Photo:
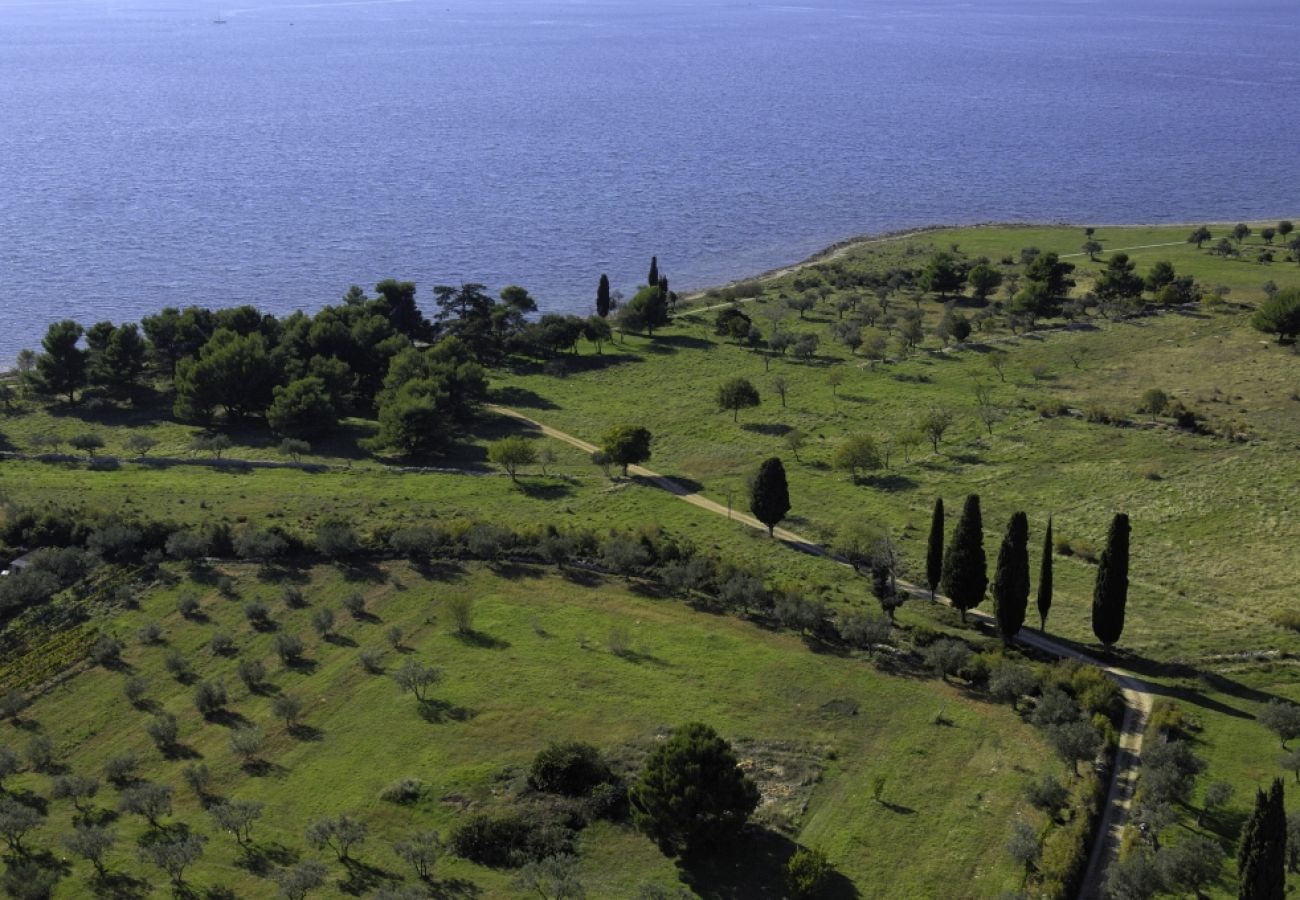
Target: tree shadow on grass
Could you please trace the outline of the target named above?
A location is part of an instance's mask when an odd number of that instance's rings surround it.
[[[382,568],[374,563],[363,559],[350,559],[338,565],[346,581],[351,582],[363,582],[373,584],[383,584],[387,577]]]
[[[793,430],[793,426],[783,423],[745,423],[741,425],[741,429],[747,432],[774,437],[780,437],[785,435]]]
[[[342,861],[347,871],[347,877],[337,882],[339,889],[344,893],[356,896],[367,894],[383,886],[400,882],[400,877],[391,872],[374,865],[353,859],[346,859]]]
[[[474,882],[461,878],[451,878],[434,882],[429,886],[433,897],[437,900],[471,900],[480,896],[483,892]]]
[[[335,633],[332,633],[322,639],[333,646],[352,648],[356,648],[358,644],[355,640],[349,637]]]
[[[267,877],[278,867],[291,866],[299,860],[300,855],[298,851],[275,842],[262,843],[252,842],[243,847],[242,851],[236,860],[236,865],[260,877]]]
[[[249,725],[249,720],[238,711],[227,708],[222,708],[209,714],[204,717],[207,722],[229,728],[244,726]]]
[[[288,733],[296,740],[304,742],[319,742],[323,740],[324,734],[322,730],[313,726],[298,723],[288,729]]]
[[[539,410],[555,410],[560,408],[557,404],[532,390],[516,386],[503,386],[492,390],[489,395],[491,402],[504,407]]]
[[[448,722],[464,722],[474,718],[474,712],[466,707],[462,707],[441,699],[427,699],[419,702],[419,711],[422,719],[432,724],[442,724]]]
[[[891,474],[874,476],[864,479],[863,482],[877,489],[892,492],[914,490],[919,486],[917,481],[904,475],[891,473]]]
[[[560,500],[574,495],[574,487],[566,482],[556,480],[552,479],[544,483],[533,481],[518,481],[515,485],[520,492],[531,499],[548,500]]]
[[[526,578],[544,578],[548,573],[545,567],[535,564],[502,559],[490,562],[489,566],[495,575],[508,580],[522,580]]]
[[[428,560],[415,562],[414,567],[420,576],[425,579],[446,582],[454,582],[462,579],[466,573],[464,566],[457,562],[449,560]]]
[[[305,567],[284,563],[264,563],[259,565],[256,574],[258,580],[268,583],[282,583],[305,584],[310,581],[310,571]]]
[[[455,631],[454,635],[461,643],[471,647],[486,649],[508,649],[512,644],[504,639],[498,638],[480,631],[471,629],[467,631]]]
[[[701,858],[683,859],[678,864],[681,880],[705,900],[783,900],[788,896],[785,866],[798,847],[787,837],[767,829],[751,828],[744,833],[732,848]],[[852,883],[840,873],[833,871],[817,897],[821,900],[851,900],[860,896]]]
[[[90,880],[94,896],[116,900],[142,900],[150,895],[152,887],[148,881],[130,875],[126,873],[109,871],[102,877],[96,876]]]
[[[560,574],[570,583],[589,588],[599,586],[603,581],[602,576],[588,570],[566,566],[560,568]]]

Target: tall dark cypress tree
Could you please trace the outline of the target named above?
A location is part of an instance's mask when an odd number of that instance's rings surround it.
[[[665,275],[661,275],[658,281],[658,285],[661,294],[664,298],[667,303],[670,298],[668,277]]]
[[[996,617],[999,629],[1004,641],[1010,642],[1023,626],[1030,587],[1028,551],[1028,522],[1025,512],[1015,512],[1010,520],[999,553],[992,588]]]
[[[1108,652],[1119,639],[1123,631],[1128,588],[1130,529],[1128,515],[1121,513],[1115,516],[1110,527],[1105,548],[1100,558],[1094,591],[1092,614],[1093,632]]]
[[[1053,530],[1051,516],[1049,521],[1045,535],[1040,566],[1040,574],[1037,601],[1041,630],[1045,631],[1046,620],[1052,604],[1053,586]]]
[[[928,539],[926,566],[927,584],[931,591],[933,600],[941,579],[944,550],[944,508],[942,498],[936,498],[933,511],[931,526]]]
[[[1263,790],[1257,791],[1255,807],[1245,826],[1238,852],[1239,882],[1239,900],[1285,900],[1285,860],[1286,820],[1283,783],[1281,779],[1275,779],[1267,795]]]
[[[753,515],[769,529],[769,535],[772,536],[776,525],[785,517],[791,507],[785,470],[780,459],[775,456],[764,461],[750,481],[750,508]]]
[[[647,283],[651,286],[659,286],[659,274],[657,260],[657,256],[652,256],[652,261],[650,267]]]
[[[602,318],[606,318],[610,311],[610,284],[607,274],[602,274],[600,277],[596,302],[596,307],[597,315]]]
[[[941,584],[943,591],[961,613],[963,623],[966,618],[966,611],[976,606],[982,601],[988,584],[986,558],[982,543],[983,533],[979,496],[973,494],[968,496],[943,560]]]

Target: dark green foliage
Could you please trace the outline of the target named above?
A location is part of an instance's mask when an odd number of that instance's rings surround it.
[[[1109,530],[1106,547],[1103,551],[1099,561],[1092,606],[1092,626],[1095,635],[1108,650],[1119,640],[1123,630],[1128,588],[1130,528],[1128,515],[1122,513],[1115,515]]]
[[[941,639],[924,648],[922,657],[926,665],[940,675],[944,681],[957,674],[970,662],[971,654],[966,644],[960,641],[948,639]]]
[[[965,269],[961,262],[950,253],[943,251],[937,251],[928,259],[920,277],[919,284],[921,290],[943,296],[959,291],[966,277]]]
[[[602,319],[608,317],[610,310],[610,284],[607,274],[601,274],[599,282],[596,303],[596,311],[598,316]]]
[[[941,580],[944,550],[944,508],[942,498],[936,498],[933,510],[931,526],[928,538],[926,562],[926,571],[927,585],[930,589],[933,598]]]
[[[116,328],[106,322],[94,326],[87,334],[88,351],[87,364],[87,376],[90,383],[107,389],[112,393],[120,395],[127,393],[136,386],[145,368],[147,353],[147,348],[138,326],[133,323],[128,323]]]
[[[1037,606],[1040,617],[1040,628],[1045,631],[1047,618],[1051,608],[1053,596],[1053,525],[1050,516],[1044,539],[1040,565],[1040,572],[1038,585]]]
[[[1265,333],[1276,334],[1279,340],[1289,339],[1294,340],[1300,333],[1300,288],[1289,288],[1279,291],[1262,303],[1251,318],[1251,324],[1255,329]]]
[[[333,431],[338,425],[338,414],[332,402],[324,381],[314,376],[308,376],[274,388],[272,402],[267,411],[267,421],[272,430],[278,434],[296,438],[316,437]]]
[[[433,334],[432,328],[415,303],[416,285],[412,282],[387,279],[376,284],[376,291],[379,296],[374,302],[373,307],[375,311],[386,318],[389,324],[394,330],[412,340],[429,340]]]
[[[84,331],[79,324],[72,320],[64,320],[50,325],[42,342],[43,352],[36,359],[36,374],[40,388],[50,395],[65,395],[69,402],[75,402],[76,391],[85,386],[87,361],[86,352],[77,346]]]
[[[647,461],[650,457],[651,432],[643,427],[624,425],[613,428],[602,437],[601,450],[608,462],[622,466],[624,477],[628,474],[628,466]]]
[[[967,277],[974,296],[981,301],[985,300],[1003,283],[1003,275],[999,270],[987,263],[980,263],[972,267]],[[964,338],[959,336],[959,340]]]
[[[471,816],[453,830],[448,841],[448,847],[458,856],[489,867],[510,868],[572,851],[574,834],[564,823],[540,812],[532,811],[526,813],[512,810],[494,815],[482,813]]]
[[[750,509],[755,518],[769,528],[769,535],[773,535],[775,526],[785,517],[791,508],[786,474],[781,460],[775,456],[765,460],[749,481]]]
[[[1206,226],[1202,225],[1193,230],[1187,239],[1187,243],[1196,243],[1198,250],[1202,247],[1204,243],[1212,238],[1212,234]]]
[[[1032,806],[1045,812],[1050,816],[1055,816],[1057,812],[1065,806],[1069,799],[1069,789],[1051,774],[1047,774],[1041,778],[1031,782],[1026,788],[1026,797]]]
[[[720,409],[733,411],[733,421],[738,421],[738,414],[741,409],[759,406],[759,395],[755,387],[749,380],[742,377],[737,377],[728,380],[718,387],[717,402]]]
[[[693,854],[734,839],[758,804],[759,790],[738,767],[736,758],[729,744],[707,725],[692,723],[679,728],[650,755],[635,786],[630,791],[633,822],[669,855]]]
[[[1094,759],[1101,746],[1103,738],[1090,723],[1083,721],[1075,721],[1048,727],[1047,738],[1063,759],[1071,764],[1073,773],[1078,775],[1078,762]]]
[[[999,630],[1004,640],[1009,641],[1019,632],[1024,622],[1030,588],[1029,563],[1027,546],[1028,536],[1027,515],[1023,512],[1015,512],[1011,518],[999,552],[992,588],[996,618]]]
[[[983,532],[979,496],[973,493],[967,497],[964,507],[944,556],[941,577],[942,589],[962,615],[964,622],[966,611],[978,605],[983,599],[988,583],[985,553],[983,547]]]
[[[1139,297],[1145,286],[1143,278],[1135,273],[1136,266],[1125,253],[1115,253],[1107,262],[1106,268],[1100,273],[1096,281],[1094,290],[1100,300],[1129,299]]]
[[[529,783],[535,790],[575,797],[587,796],[599,785],[610,781],[612,777],[611,771],[596,747],[582,742],[564,742],[551,744],[537,754],[532,764],[529,775]]]
[[[443,445],[474,417],[486,398],[487,382],[483,368],[474,359],[469,345],[457,339],[445,339],[426,351],[408,347],[393,358],[378,398],[380,430],[375,440],[377,446],[393,448],[408,454],[433,449]]]
[[[649,272],[647,279],[647,285],[657,287],[660,281],[660,277],[657,260],[657,256],[652,256]]]
[[[655,328],[667,325],[669,321],[667,300],[657,283],[640,289],[620,310],[618,316],[619,325],[623,330],[637,332],[643,331],[652,336]]]
[[[1238,868],[1240,879],[1239,900],[1281,900],[1285,897],[1286,815],[1284,807],[1283,784],[1282,779],[1275,779],[1268,793],[1258,790],[1254,809],[1243,830],[1238,852]]]
[[[1284,749],[1288,741],[1300,736],[1300,705],[1281,699],[1274,698],[1270,700],[1257,716],[1259,722],[1278,736]]]
[[[211,421],[218,407],[224,409],[228,417],[235,418],[264,412],[271,403],[273,386],[279,381],[279,373],[269,351],[266,339],[260,332],[242,335],[225,327],[216,331],[200,352],[198,358],[186,358],[177,363],[175,379],[176,397],[173,407],[174,414],[179,420],[203,423]]]

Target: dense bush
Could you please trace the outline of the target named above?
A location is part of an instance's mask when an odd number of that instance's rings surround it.
[[[575,832],[565,823],[538,811],[522,812],[513,810],[494,815],[476,814],[455,828],[449,837],[449,846],[456,855],[485,866],[511,868],[572,851]]]
[[[596,787],[611,780],[612,776],[609,767],[597,749],[592,745],[580,742],[553,743],[538,753],[534,759],[529,774],[529,783],[535,790],[575,797],[587,796]]]

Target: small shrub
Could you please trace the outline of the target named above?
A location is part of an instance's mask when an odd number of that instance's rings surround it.
[[[1069,790],[1052,775],[1048,774],[1039,779],[1030,782],[1025,789],[1026,797],[1031,805],[1053,817],[1065,806],[1069,799]]]
[[[177,599],[177,610],[185,619],[193,619],[198,617],[200,613],[200,602],[196,595],[187,592],[180,595]]]
[[[197,711],[206,718],[211,718],[223,709],[228,701],[228,694],[223,681],[205,681],[196,688],[194,699],[194,704]]]
[[[364,648],[359,653],[359,660],[362,667],[368,674],[383,674],[385,670],[383,663],[383,656],[382,651],[374,648]]]
[[[305,648],[303,641],[295,635],[280,632],[276,634],[274,642],[276,653],[284,665],[294,665],[301,661]]]
[[[1300,609],[1287,609],[1276,612],[1271,619],[1277,626],[1294,631],[1300,631]]]
[[[402,646],[403,636],[403,632],[400,626],[394,625],[387,629],[385,637],[391,647],[399,650]]]
[[[125,751],[109,757],[105,762],[102,768],[105,779],[116,786],[121,786],[131,783],[139,769],[140,763],[138,756],[132,751]]]
[[[183,682],[192,677],[192,671],[189,663],[184,654],[178,649],[173,649],[164,657],[164,665],[168,672],[177,680]]]
[[[263,662],[257,658],[241,659],[237,668],[237,675],[248,691],[253,694],[258,691],[266,679],[266,668]]]
[[[56,758],[53,742],[48,736],[41,734],[36,734],[28,743],[25,749],[24,756],[28,764],[34,771],[44,773],[49,772],[54,767]]]
[[[246,765],[251,763],[261,750],[264,742],[264,735],[258,728],[245,726],[235,729],[230,736],[230,744],[232,751],[242,758]]]
[[[361,619],[365,617],[366,613],[365,598],[360,592],[353,592],[343,599],[343,607],[356,619]]]
[[[611,780],[612,776],[609,767],[598,750],[592,745],[580,742],[551,743],[537,754],[531,766],[528,781],[535,790],[575,797],[587,796],[594,788]]]
[[[270,610],[267,604],[261,600],[253,600],[244,604],[243,612],[247,620],[254,629],[261,631],[270,629],[272,625]]]
[[[147,733],[161,751],[166,752],[175,747],[179,736],[179,728],[175,716],[165,712],[154,716],[146,727]]]
[[[420,799],[424,789],[423,783],[419,778],[407,777],[394,782],[383,789],[380,793],[380,797],[383,801],[399,804],[412,803]]]
[[[136,676],[128,679],[124,685],[124,693],[129,702],[134,706],[139,707],[143,705],[148,690],[149,684],[145,678]]]
[[[299,609],[307,606],[307,601],[304,592],[298,587],[294,585],[285,585],[282,591],[282,599],[286,606],[291,609]]]
[[[91,657],[98,664],[106,667],[114,665],[120,662],[121,654],[123,648],[121,642],[109,635],[102,635],[91,648]]]
[[[607,637],[607,646],[610,653],[620,657],[626,657],[632,655],[631,634],[626,625],[618,624],[611,627]]]
[[[457,633],[464,634],[471,634],[473,630],[473,598],[464,594],[456,594],[445,600],[443,605],[451,619]]]
[[[163,630],[160,624],[154,621],[148,621],[137,630],[137,637],[142,644],[149,645],[155,645],[161,642],[163,635]]]
[[[785,872],[787,883],[794,896],[800,898],[817,898],[827,886],[833,871],[828,859],[821,851],[800,847],[791,856],[786,863]]]
[[[221,656],[229,656],[234,654],[237,649],[234,638],[227,632],[223,630],[218,630],[212,634],[209,640],[209,649],[214,655]]]
[[[224,597],[228,599],[234,599],[238,597],[238,590],[234,581],[231,577],[223,575],[217,579],[216,586],[219,593]]]
[[[1090,563],[1097,563],[1098,559],[1098,555],[1096,549],[1090,542],[1076,539],[1070,542],[1072,554]]]

